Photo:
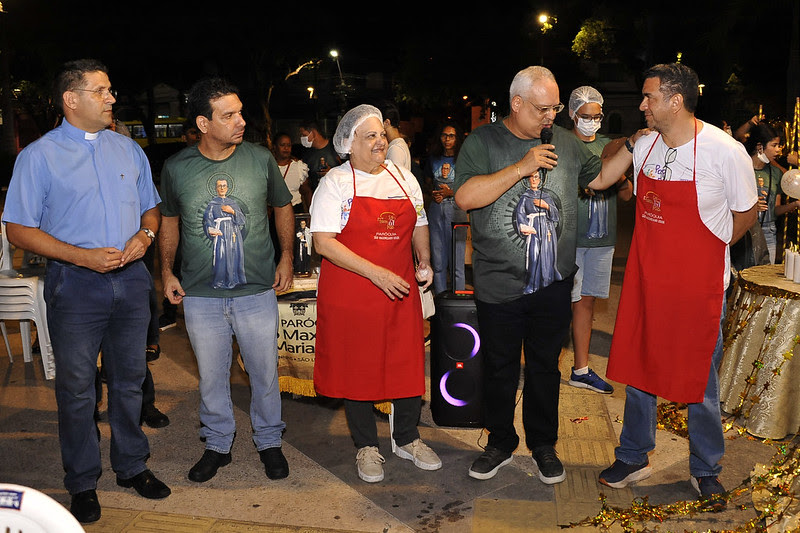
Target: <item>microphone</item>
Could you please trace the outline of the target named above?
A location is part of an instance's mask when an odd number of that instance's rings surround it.
[[[542,128],[540,135],[541,144],[551,144],[553,135],[552,126]],[[541,183],[539,188],[544,189],[546,179],[547,175],[547,168],[540,168],[539,171]]]

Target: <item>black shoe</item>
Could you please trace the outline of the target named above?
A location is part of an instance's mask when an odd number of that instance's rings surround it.
[[[161,499],[165,498],[171,494],[171,490],[164,483],[157,479],[150,470],[146,470],[129,479],[123,479],[117,476],[117,484],[122,487],[128,488],[133,487],[140,496],[150,499]]]
[[[73,494],[71,500],[70,511],[77,520],[82,523],[90,523],[95,522],[101,518],[101,509],[96,492],[92,489]]]
[[[190,470],[187,477],[192,481],[197,482],[204,482],[209,480],[215,476],[219,468],[230,464],[232,459],[231,453],[223,454],[212,450],[206,449],[202,457]]]
[[[289,474],[289,467],[286,459],[282,452],[281,447],[274,447],[259,451],[260,458],[265,467],[265,471],[268,478],[273,480],[286,478]]]
[[[487,446],[484,452],[473,463],[468,473],[470,477],[477,479],[484,480],[494,477],[500,468],[512,462],[513,458],[512,453],[504,452],[491,446]]]
[[[562,482],[565,478],[566,474],[562,464],[557,455],[553,446],[543,445],[534,448],[532,452],[532,457],[538,468],[539,472],[538,476],[543,483],[548,484],[553,484]]]
[[[140,426],[142,422],[152,428],[161,428],[167,426],[170,422],[169,418],[152,404],[149,404],[142,407]]]
[[[171,328],[176,326],[176,318],[165,315],[161,315],[159,318],[159,330],[164,331]]]
[[[160,357],[161,351],[159,345],[148,345],[146,348],[146,361],[151,362],[156,360]]]

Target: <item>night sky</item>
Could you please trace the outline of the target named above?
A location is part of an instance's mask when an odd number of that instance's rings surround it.
[[[338,48],[345,77],[355,79],[377,69],[393,74],[393,81],[412,93],[419,105],[437,106],[466,94],[476,99],[498,99],[506,106],[508,84],[518,70],[541,60],[556,73],[564,101],[572,87],[587,83],[586,70],[569,48],[584,19],[604,17],[614,29],[614,56],[634,77],[652,63],[674,61],[679,51],[683,62],[696,69],[707,90],[701,105],[708,114],[732,113],[731,105],[747,114],[759,102],[769,116],[783,116],[796,95],[788,95],[787,80],[793,25],[793,0],[773,0],[766,9],[751,1],[706,2],[688,1],[655,2],[563,0],[559,2],[525,2],[484,3],[476,9],[459,2],[410,2],[394,3],[329,2],[323,8],[319,2],[227,2],[119,1],[4,0],[3,37],[9,54],[12,79],[46,84],[61,62],[79,57],[95,57],[108,64],[116,88],[136,91],[161,81],[184,91],[194,80],[209,74],[222,74],[241,87],[261,91],[273,84],[278,99],[282,91],[302,93],[307,80],[297,77],[287,84],[282,78],[307,59],[322,59],[316,81],[338,75],[327,51]],[[558,18],[554,28],[543,38],[534,17],[544,10]],[[735,103],[725,85],[734,72],[743,86]]]

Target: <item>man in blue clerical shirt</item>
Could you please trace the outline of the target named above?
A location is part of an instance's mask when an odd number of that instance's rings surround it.
[[[3,216],[9,241],[16,246],[48,258],[45,285],[48,324],[56,365],[55,391],[58,408],[59,432],[65,486],[72,496],[70,510],[81,523],[95,522],[102,514],[95,489],[102,470],[94,413],[96,402],[95,383],[98,355],[102,351],[108,386],[111,435],[110,461],[120,486],[133,488],[145,498],[165,498],[171,492],[145,465],[150,453],[148,441],[140,426],[142,387],[146,370],[145,348],[149,318],[150,273],[141,260],[160,226],[159,199],[144,151],[131,139],[106,128],[111,124],[114,99],[106,67],[93,59],[68,62],[56,79],[54,99],[62,107],[64,119],[60,125],[24,149],[18,156],[8,191]]]

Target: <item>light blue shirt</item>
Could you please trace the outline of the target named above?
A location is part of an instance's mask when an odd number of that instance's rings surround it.
[[[92,135],[62,120],[62,124],[28,146],[18,155],[6,197],[3,221],[38,228],[64,242],[83,248],[112,247],[123,250],[126,243],[140,228],[142,214],[160,203],[160,198],[153,182],[150,166],[146,156],[137,143],[125,136],[106,129]]]

